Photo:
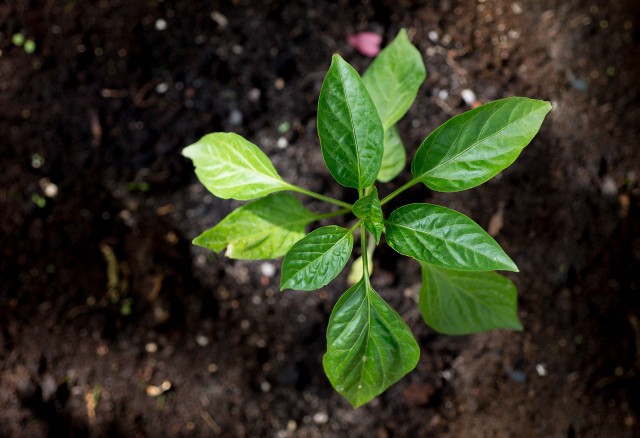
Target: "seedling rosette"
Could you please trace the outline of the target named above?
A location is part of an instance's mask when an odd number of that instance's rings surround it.
[[[361,256],[352,264],[360,271],[351,273],[356,282],[338,299],[327,325],[327,351],[323,359],[324,370],[334,388],[355,407],[369,402],[416,367],[421,351],[407,324],[372,287],[370,280],[370,260],[383,235],[391,248],[420,262],[423,282],[419,297],[419,308],[425,323],[438,332],[457,336],[495,329],[523,330],[517,315],[516,287],[509,279],[492,271],[519,271],[497,242],[469,217],[445,207],[423,203],[403,205],[385,216],[382,207],[409,187],[422,183],[432,191],[455,192],[479,186],[512,164],[538,131],[551,106],[548,102],[521,97],[510,97],[485,104],[448,120],[426,137],[415,154],[411,165],[412,179],[381,200],[375,183],[392,181],[405,167],[406,151],[396,125],[410,107],[427,75],[420,52],[410,43],[404,30],[377,56],[362,77],[338,55],[334,55],[319,96],[317,123],[322,155],[332,177],[342,186],[358,190],[359,199],[353,205],[286,182],[259,147],[235,133],[209,133],[182,152],[193,161],[198,179],[215,197],[249,201],[193,240],[195,244],[219,252],[225,249],[227,258],[257,260],[283,257],[279,289],[313,291],[323,287],[337,277],[351,259],[355,239],[359,233]],[[308,195],[341,208],[321,214],[308,211],[293,193]],[[320,227],[306,234],[307,227],[315,221],[352,213],[356,220],[350,228],[333,225]]]

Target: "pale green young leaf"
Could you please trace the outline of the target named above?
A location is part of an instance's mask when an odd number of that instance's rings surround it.
[[[295,196],[284,193],[276,193],[249,203],[233,211],[214,227],[204,232],[193,240],[193,244],[218,252],[226,247],[226,256],[235,259],[255,260],[276,258],[285,254],[294,243],[304,237],[306,225],[315,220],[316,216],[305,208]]]
[[[464,190],[477,186],[488,180],[513,163],[526,145],[531,141],[538,131],[546,115],[551,109],[549,102],[521,97],[511,97],[489,103],[450,119],[430,134],[418,149],[412,163],[412,172],[414,177],[433,190],[444,192],[452,192]]]
[[[313,231],[293,245],[285,255],[282,266],[280,290],[290,289],[311,291],[321,288],[335,278],[342,270],[350,257],[353,246],[353,235],[350,230],[337,226],[324,226]]]
[[[186,157],[191,159],[195,167],[195,173],[202,184],[217,197],[225,199],[249,200],[257,198],[276,192],[289,189],[290,185],[281,178],[267,156],[256,146],[235,133],[212,133],[204,136],[197,142],[185,148],[182,153]]]
[[[515,285],[505,277],[493,272],[464,272],[440,268],[422,262],[422,286],[420,291],[419,308],[426,323],[436,331],[444,334],[455,335],[469,334],[496,329],[523,330],[517,315],[517,293]]]
[[[323,367],[333,387],[356,408],[370,401],[415,368],[420,354],[419,348],[409,328],[399,315],[380,297],[367,281],[363,279],[346,291],[336,304],[332,312],[327,329],[327,351],[323,358]]]
[[[429,204],[410,204],[393,211],[386,222],[386,242],[399,253],[439,267],[465,271],[486,271],[497,270],[518,271],[516,265],[504,252],[497,242],[477,224],[462,213],[440,206]]]
[[[384,150],[382,162],[378,177],[378,181],[385,183],[392,180],[404,169],[406,162],[406,151],[396,125],[395,125],[385,130],[384,141]]]
[[[408,38],[406,31],[402,29],[391,43],[378,54],[363,76],[363,80],[376,106],[385,130],[389,129],[404,116],[414,101],[420,86],[426,78],[426,72],[422,56],[416,47],[412,45]]]
[[[383,153],[383,143],[384,135],[382,125],[375,106],[358,73],[338,55],[334,55],[331,66],[324,80],[318,103],[318,129],[323,157],[330,172],[336,181],[344,186],[361,189],[373,185],[380,169]]]
[[[372,233],[375,238],[377,244],[380,242],[380,238],[384,229],[383,218],[383,214],[378,196],[377,190],[374,186],[370,193],[356,201],[353,206],[353,214],[362,220],[367,230]]]

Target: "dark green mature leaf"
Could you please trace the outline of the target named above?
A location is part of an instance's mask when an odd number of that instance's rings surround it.
[[[192,160],[196,168],[195,173],[202,184],[212,193],[216,196],[225,199],[249,200],[261,197],[271,193],[289,189],[290,185],[281,178],[267,156],[256,146],[235,133],[213,133],[202,137],[198,142],[185,148],[182,153],[186,157]]]
[[[468,189],[482,184],[513,163],[523,149],[533,138],[538,131],[546,114],[552,109],[548,102],[520,97],[512,97],[492,102],[457,116],[446,122],[429,135],[419,148],[412,163],[413,178],[418,179],[431,189],[443,192],[453,192]]]
[[[441,333],[453,335],[471,334],[483,331],[503,328],[514,330],[523,330],[517,315],[517,293],[515,285],[507,278],[493,272],[469,272],[455,271],[436,267],[422,262],[422,287],[420,291],[419,307],[425,322],[435,330]]]
[[[383,154],[383,128],[375,106],[360,77],[354,69],[338,55],[334,55],[331,66],[324,80],[318,103],[318,130],[323,156],[329,170],[337,182],[345,186],[360,189],[371,186],[375,181],[380,168]]]
[[[385,130],[390,128],[405,115],[415,99],[420,86],[426,78],[426,72],[422,56],[418,50],[411,43],[408,39],[406,31],[402,29],[391,43],[376,57],[363,76],[363,80],[376,106]]]
[[[350,257],[353,246],[353,235],[350,230],[337,226],[324,226],[313,231],[293,245],[283,259],[280,290],[289,289],[312,291],[327,284],[341,272]]]
[[[227,216],[214,227],[204,232],[193,241],[194,244],[218,252],[227,247],[226,256],[230,258],[252,260],[277,258],[285,254],[294,243],[304,237],[306,225],[315,220],[316,216],[305,208],[295,196],[284,193],[277,193],[260,199],[247,204],[235,210]]]
[[[430,204],[410,204],[393,211],[386,222],[386,242],[399,253],[439,267],[467,271],[484,271],[499,270],[518,271],[517,267],[496,242],[478,225],[465,215],[447,208]]]
[[[406,163],[406,151],[396,126],[394,125],[385,131],[384,140],[384,152],[381,166],[377,180],[384,183],[390,181],[396,177],[404,168]]]
[[[383,218],[383,214],[378,196],[377,188],[373,187],[372,191],[367,195],[359,199],[353,206],[353,214],[362,220],[367,230],[372,233],[376,240],[379,244],[381,235],[384,230]]]
[[[371,287],[368,281],[363,279],[344,293],[333,309],[327,329],[327,352],[323,358],[323,367],[333,387],[355,407],[362,405],[383,392],[415,367],[419,358],[419,348],[410,330],[402,319]]]

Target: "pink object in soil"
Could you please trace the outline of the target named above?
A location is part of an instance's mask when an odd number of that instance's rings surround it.
[[[380,52],[380,47],[382,40],[381,36],[372,32],[360,32],[362,33],[351,34],[347,36],[347,43],[353,47],[365,56],[374,57]]]

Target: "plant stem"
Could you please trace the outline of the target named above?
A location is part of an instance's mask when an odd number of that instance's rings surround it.
[[[409,181],[405,184],[391,193],[380,201],[380,206],[384,205],[401,193],[419,182],[419,180],[414,178]]]
[[[331,212],[320,214],[316,214],[315,216],[315,220],[318,221],[322,219],[330,218],[347,214],[351,212],[351,209],[344,208],[333,212]]]
[[[361,223],[361,234],[360,238],[361,244],[361,256],[363,263],[363,276],[368,286],[370,284],[369,273],[369,269],[368,265],[369,259],[367,248],[367,235],[364,223]]]
[[[342,207],[351,211],[352,205],[342,201],[314,192],[292,184],[289,184],[290,190],[321,200],[325,202],[337,205]]]
[[[359,220],[353,225],[349,231],[352,232],[354,232],[356,228],[362,224],[362,220],[361,219]]]

